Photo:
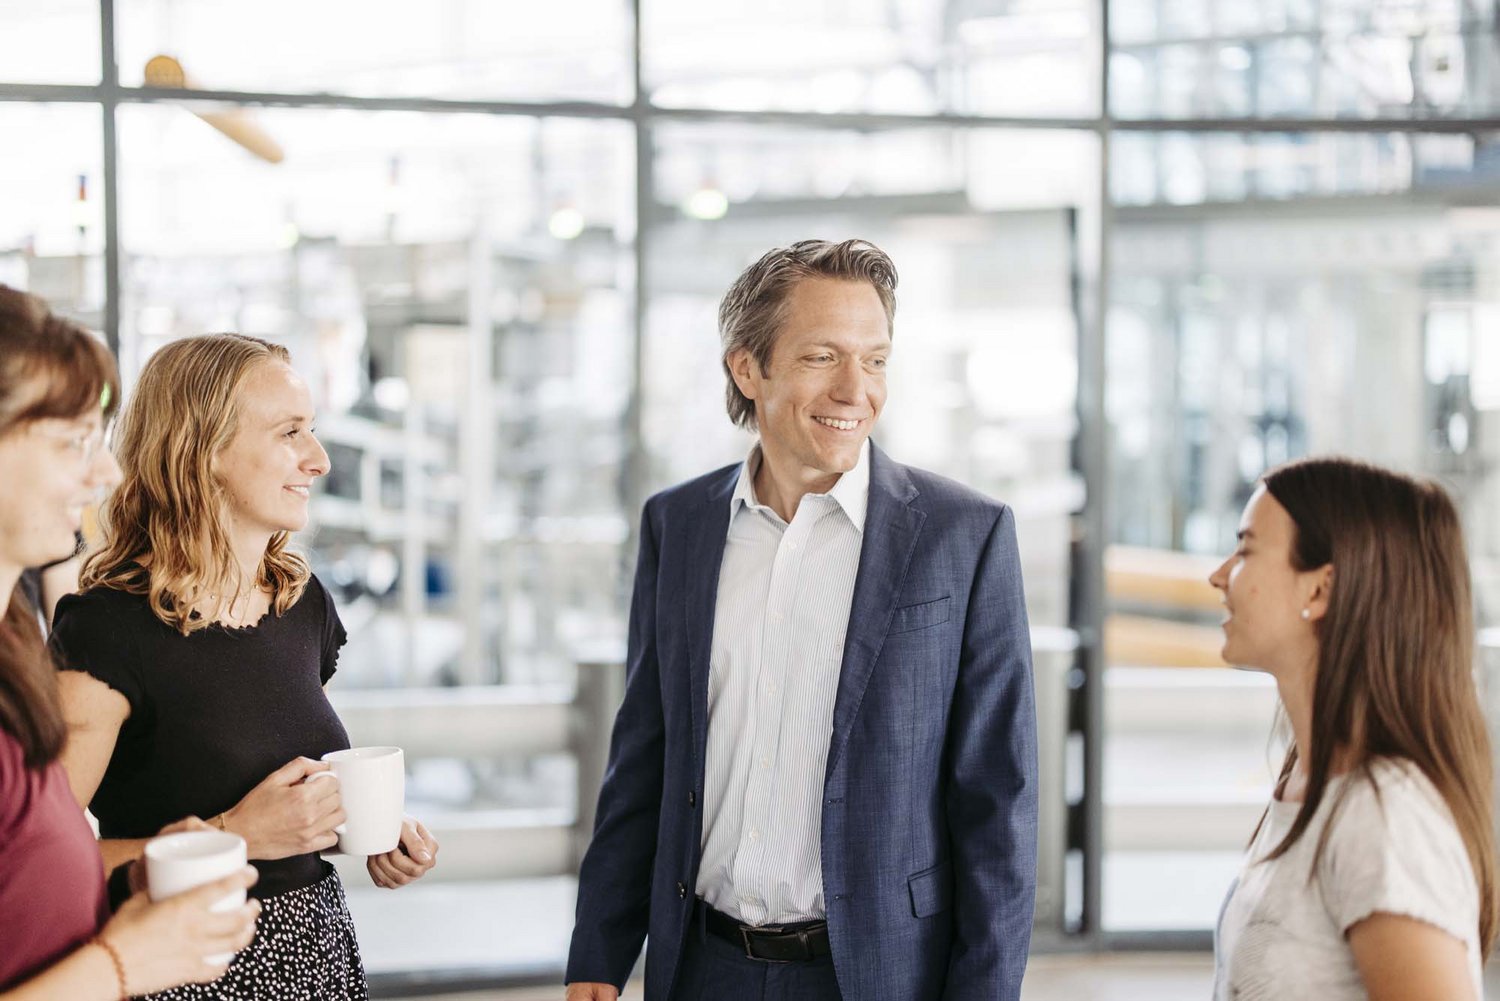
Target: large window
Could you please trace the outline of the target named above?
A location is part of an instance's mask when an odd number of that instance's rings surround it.
[[[104,194],[100,110],[97,106],[48,103],[0,103],[0,134],[19,138],[0,161],[0,282],[33,290],[97,328],[103,326],[106,294],[104,267]]]
[[[1115,218],[1110,326],[1111,508],[1111,601],[1105,632],[1111,658],[1108,735],[1105,921],[1119,928],[1206,927],[1265,801],[1267,772],[1279,759],[1281,742],[1270,738],[1274,691],[1265,677],[1201,670],[1218,663],[1219,603],[1203,578],[1232,547],[1241,509],[1262,472],[1297,455],[1344,453],[1440,478],[1464,507],[1482,626],[1497,617],[1492,423],[1497,295],[1491,258],[1500,222],[1468,202],[1486,180],[1471,137],[1362,132],[1132,136],[1115,162],[1117,192],[1129,187],[1136,196]],[[1158,173],[1155,198],[1137,175],[1149,163]]]
[[[41,5],[22,0],[0,0],[0,82],[21,82],[33,84],[98,84],[101,77],[100,40],[100,7],[97,0],[58,0]]]
[[[817,112],[861,111],[924,114],[943,112],[1022,117],[1091,115],[1098,112],[1098,4],[1093,0],[1043,0],[1021,4],[898,2],[882,0],[824,0],[709,6],[685,0],[662,0],[641,4],[644,70],[652,101],[662,106]]]
[[[231,0],[198,0],[188,3],[159,0],[116,0],[120,81],[129,86],[147,82],[147,61],[164,54],[178,59],[193,85],[215,90],[454,98],[499,101],[594,101],[624,105],[632,98],[630,7],[619,0],[552,0],[548,3],[516,5],[470,0],[436,0],[417,11],[401,0],[327,0],[311,5],[291,0],[268,0],[250,5]]]
[[[1492,114],[1499,98],[1492,82],[1500,63],[1495,37],[1496,11],[1493,0],[1293,0],[1252,4],[1225,0],[1112,0],[1110,71],[1113,113],[1123,118],[1265,118],[1289,116],[1427,119]]]

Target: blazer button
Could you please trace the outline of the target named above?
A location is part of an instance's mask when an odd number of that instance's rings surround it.
[[[695,792],[689,791],[687,798],[687,802],[690,808],[695,807],[696,801]]]
[[[680,899],[686,899],[687,895],[687,891],[685,885],[679,881],[676,885],[677,893]]]

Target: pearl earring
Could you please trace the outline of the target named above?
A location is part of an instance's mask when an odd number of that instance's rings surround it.
[[[1310,608],[1305,608],[1301,610],[1300,616],[1302,620],[1306,621],[1310,620]]]

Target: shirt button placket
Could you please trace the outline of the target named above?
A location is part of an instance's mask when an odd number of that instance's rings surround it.
[[[757,725],[752,740],[752,760],[760,764],[749,775],[740,856],[746,858],[751,872],[762,873],[768,856],[771,794],[770,780],[779,734],[788,657],[791,651],[791,604],[795,597],[800,556],[797,542],[801,527],[794,516],[792,525],[785,529],[774,558],[768,594],[760,675],[767,680],[757,693]],[[755,884],[756,912],[765,906],[764,886]],[[757,912],[755,920],[764,917]]]

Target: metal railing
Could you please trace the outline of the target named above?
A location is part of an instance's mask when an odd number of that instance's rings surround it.
[[[421,818],[442,843],[442,862],[427,879],[433,882],[481,881],[574,875],[592,832],[598,792],[604,777],[614,716],[623,696],[625,671],[619,659],[599,658],[578,663],[576,684],[473,686],[467,687],[334,691],[329,694],[355,745],[394,745],[404,747],[409,762],[430,758],[484,759],[507,755],[570,754],[576,761],[576,808],[523,808],[451,811]],[[1033,635],[1042,773],[1039,777],[1042,802],[1037,912],[1040,924],[1057,923],[1063,904],[1066,676],[1078,638],[1069,630],[1038,628]],[[361,861],[332,857],[347,878],[356,875]]]
[[[623,695],[624,669],[620,661],[599,660],[578,663],[576,685],[511,685],[438,688],[332,691],[329,697],[355,745],[394,745],[404,748],[409,761],[430,757],[476,759],[508,755],[571,754],[577,762],[577,808],[503,809],[446,812],[422,819],[443,844],[443,863],[429,877],[439,881],[520,878],[574,873],[591,832],[597,795],[605,771],[613,715]]]

